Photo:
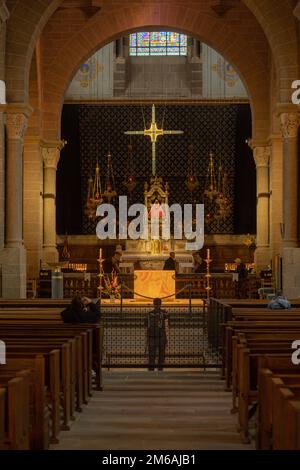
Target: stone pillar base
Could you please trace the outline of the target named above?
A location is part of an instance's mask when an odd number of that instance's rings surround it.
[[[59,255],[57,249],[55,248],[44,248],[42,252],[42,266],[43,268],[43,263],[58,263],[59,259]]]
[[[267,268],[271,263],[271,256],[270,247],[257,247],[254,254],[254,258],[255,268],[258,273],[262,270]]]
[[[6,248],[0,251],[0,265],[2,265],[2,297],[5,299],[26,299],[27,280],[26,273],[26,250],[23,245],[18,247],[12,247]]]
[[[300,248],[283,248],[283,289],[284,293],[288,298],[293,299],[300,297]]]

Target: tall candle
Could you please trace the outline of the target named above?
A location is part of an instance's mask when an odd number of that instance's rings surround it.
[[[210,259],[210,249],[207,249],[207,259]]]

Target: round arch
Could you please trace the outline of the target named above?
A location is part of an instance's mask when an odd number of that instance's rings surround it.
[[[9,19],[7,23],[6,65],[7,98],[9,102],[26,102],[28,98],[28,84],[31,61],[35,45],[42,30],[57,8],[62,4],[64,0],[45,0],[38,2],[25,0],[14,0]],[[297,22],[293,14],[293,9],[290,0],[267,0],[260,2],[253,0],[242,0],[243,3],[259,23],[267,38],[274,58],[278,83],[278,101],[282,103],[290,102],[290,84],[294,79],[298,79],[299,65],[297,34]],[[157,19],[167,17],[167,21],[160,21],[166,24],[172,23],[172,18],[176,18],[182,23],[179,29],[183,29],[185,24],[192,23],[196,26],[199,21],[199,11],[195,9],[192,13],[192,17],[188,17],[193,9],[173,4],[171,0],[170,3],[158,4],[152,7],[144,2],[144,10],[154,10]],[[119,24],[124,24],[123,30],[127,29],[125,24],[130,15],[137,15],[130,18],[131,22],[141,20],[141,12],[134,13],[134,8],[130,6],[130,2],[126,2],[126,7],[123,11],[126,15]],[[220,21],[220,29],[213,31],[217,36],[223,32],[223,25]],[[107,6],[103,0],[103,8],[112,8],[108,11],[114,11],[114,7]],[[252,28],[252,34],[257,34]],[[193,2],[192,7],[196,7]]]
[[[48,0],[40,2],[32,1],[31,2],[20,0],[16,1],[10,13],[9,19],[7,23],[6,44],[6,58],[5,73],[7,101],[10,103],[27,102],[29,94],[29,81],[30,69],[33,55],[36,44],[45,26],[50,18],[64,0]]]
[[[255,0],[242,0],[243,2],[256,18],[264,32],[268,40],[273,56],[276,73],[277,85],[277,102],[283,104],[291,102],[291,85],[294,80],[299,79],[299,72],[300,66],[299,62],[298,29],[297,20],[293,13],[293,8],[290,0],[270,0],[262,2],[258,2]]]
[[[139,6],[119,8],[114,10],[100,12],[89,20],[85,25],[57,54],[45,72],[45,77],[43,99],[43,127],[42,132],[44,140],[52,140],[60,137],[60,117],[64,94],[72,78],[83,61],[99,48],[123,35],[146,28],[168,28],[188,34],[208,44],[219,52],[236,68],[248,91],[253,115],[253,137],[259,141],[264,141],[269,137],[270,111],[269,101],[270,79],[270,71],[265,57],[268,53],[268,47],[266,39],[263,51],[260,43],[257,47],[257,38],[250,33],[246,34],[242,27],[225,25],[223,20],[211,15],[201,13],[194,9],[176,5],[165,4],[143,5]],[[254,25],[256,21],[252,18]]]

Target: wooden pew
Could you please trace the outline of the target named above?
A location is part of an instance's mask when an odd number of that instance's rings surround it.
[[[5,418],[5,428],[4,449],[13,450],[29,450],[29,381],[27,372],[23,371],[19,377],[10,374],[6,376],[0,376],[0,387],[6,391],[5,398],[4,416]]]
[[[55,339],[74,338],[76,343],[76,373],[77,380],[76,384],[77,402],[77,410],[81,409],[83,403],[87,403],[89,398],[92,394],[92,379],[91,374],[93,358],[93,345],[95,349],[94,358],[97,357],[95,361],[97,364],[97,379],[102,385],[102,370],[101,366],[102,358],[102,347],[101,330],[99,325],[87,326],[79,326],[75,325],[65,326],[64,324],[48,323],[41,327],[39,322],[33,322],[29,320],[22,322],[22,333],[18,334],[21,339],[25,334],[34,334],[35,331],[38,335],[50,336]],[[2,331],[6,332],[11,331],[13,336],[16,329],[16,323],[6,321],[3,323],[0,319],[0,326]],[[21,325],[18,321],[17,326]],[[96,355],[101,353],[100,357]],[[1,326],[3,324],[3,329]]]
[[[5,440],[5,415],[6,397],[6,391],[4,388],[0,388],[0,450],[4,450]]]
[[[299,420],[293,421],[294,407],[290,408],[290,402],[300,400],[300,383],[294,384],[289,383],[288,385],[280,377],[276,378],[272,378],[272,393],[273,397],[272,406],[272,450],[300,450],[299,441],[296,436],[299,434],[299,427],[297,430],[297,425],[299,425]]]
[[[263,335],[257,334],[252,331],[249,336],[245,337],[245,333],[238,333],[232,339],[232,409],[233,413],[237,411],[236,399],[237,399],[239,388],[238,389],[240,367],[239,360],[239,349],[242,347],[248,348],[252,351],[254,349],[265,349],[268,351],[272,350],[279,351],[283,349],[290,349],[295,337],[295,331],[287,334],[277,331],[272,334],[272,337],[266,337]],[[299,334],[300,336],[300,329]]]
[[[60,379],[63,414],[63,424],[61,425],[61,429],[68,430],[71,416],[71,402],[73,398],[75,401],[75,388],[71,382],[72,372],[71,371],[74,359],[71,354],[71,343],[68,341],[59,342],[59,338],[51,339],[47,337],[43,339],[42,336],[38,339],[25,337],[27,338],[20,339],[10,336],[5,333],[1,338],[6,342],[8,354],[11,350],[18,351],[29,351],[40,352],[47,346],[48,349],[59,349],[60,353]]]
[[[249,407],[258,402],[258,393],[257,386],[259,366],[259,359],[265,355],[271,355],[284,357],[284,359],[288,358],[291,362],[291,349],[283,345],[282,348],[277,347],[273,348],[263,347],[251,350],[248,348],[240,347],[238,351],[238,365],[239,369],[238,378],[238,407],[239,429],[242,438],[245,443],[249,442],[249,432],[248,428],[249,418]]]
[[[4,310],[0,310],[0,328],[3,323],[7,323],[7,321],[16,321],[20,327],[30,322],[31,325],[36,324],[40,325],[42,320],[46,320],[50,323],[56,326],[59,326],[65,330],[69,329],[71,331],[75,329],[84,332],[88,330],[92,330],[92,339],[87,339],[93,343],[92,344],[88,343],[88,347],[92,348],[93,366],[96,373],[96,390],[103,390],[102,367],[101,368],[103,348],[103,324],[99,323],[91,324],[92,323],[82,324],[64,324],[61,319],[59,313],[45,313],[41,310],[21,312],[13,309],[8,311]],[[92,383],[92,379],[86,367],[85,370],[85,378],[84,387],[89,390],[87,395],[91,395]]]
[[[300,384],[300,370],[294,370],[289,367],[287,368],[278,368],[273,370],[261,368],[259,371],[258,382],[258,400],[259,406],[257,420],[257,431],[258,429],[256,444],[257,449],[262,450],[268,450],[272,449],[273,411],[273,385],[272,378],[279,378],[284,387]],[[288,436],[290,431],[289,431],[285,425],[284,428]],[[276,408],[279,403],[275,403]]]
[[[102,369],[103,327],[99,324],[64,324],[60,316],[61,308],[56,309],[51,305],[41,309],[40,305],[36,303],[32,309],[28,309],[26,303],[21,308],[13,306],[6,308],[0,307],[0,325],[1,337],[6,341],[8,362],[11,369],[13,360],[16,371],[21,367],[21,362],[32,360],[38,353],[42,353],[44,363],[43,384],[44,404],[49,403],[51,412],[51,441],[57,443],[60,429],[60,408],[62,404],[63,414],[63,428],[68,429],[69,418],[74,418],[74,410],[82,411],[82,404],[88,402],[88,398],[92,395],[92,367],[96,372],[96,385],[98,389],[102,389]],[[40,407],[38,413],[31,400],[31,407],[34,411],[31,416],[30,448],[44,449],[48,447],[45,436],[49,432],[45,425],[45,407]],[[49,359],[53,350],[57,355],[54,368],[54,361]],[[36,415],[41,417],[38,427],[34,421]],[[38,432],[39,440],[34,434],[34,430]],[[36,390],[32,395],[37,397]]]
[[[24,346],[19,347],[9,346],[7,348],[7,360],[14,359],[20,359],[20,363],[23,358],[33,358],[39,354],[43,355],[45,361],[44,378],[44,382],[47,387],[47,392],[46,396],[50,407],[51,429],[51,443],[58,443],[58,437],[60,433],[60,354],[59,350],[47,347],[29,348],[24,348]]]
[[[232,376],[233,350],[232,352],[233,339],[232,339],[236,332],[248,331],[263,332],[275,333],[276,332],[293,332],[295,333],[300,330],[300,320],[295,321],[291,320],[277,319],[273,320],[245,321],[232,321],[224,324],[223,337],[223,363],[225,383],[225,390],[231,390]]]
[[[45,368],[45,361],[43,355],[36,355],[28,357],[8,357],[5,365],[1,365],[0,374],[13,371],[17,372],[22,369],[28,369],[30,372],[30,448],[33,449],[40,450],[47,449],[49,445],[49,413],[46,401]]]

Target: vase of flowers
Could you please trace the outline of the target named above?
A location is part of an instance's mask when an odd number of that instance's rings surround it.
[[[121,295],[121,285],[119,281],[117,273],[114,270],[111,275],[104,275],[103,278],[104,282],[104,286],[102,290],[103,293],[109,296],[111,302],[114,303],[116,299],[119,299]]]

